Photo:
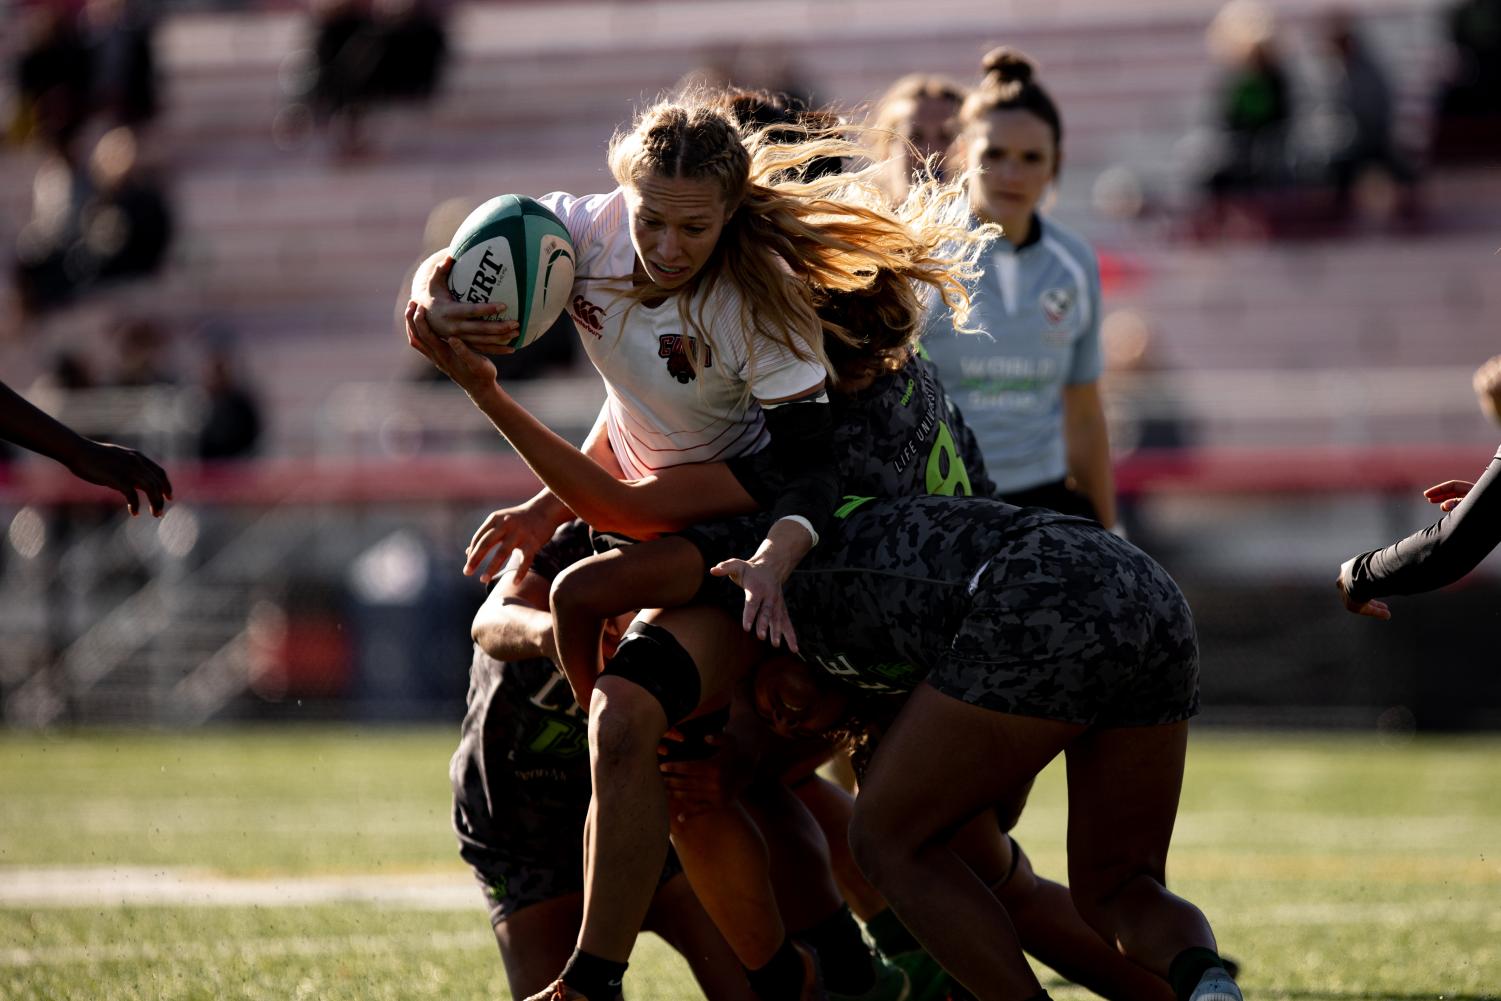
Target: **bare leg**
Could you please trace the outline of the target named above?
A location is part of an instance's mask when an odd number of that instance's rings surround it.
[[[647,915],[645,929],[654,932],[685,957],[708,1001],[752,1001],[753,996],[745,976],[732,951],[711,922],[684,875],[678,874],[658,889]]]
[[[666,714],[657,698],[638,684],[607,674],[597,682],[590,708],[590,746],[594,795],[586,825],[585,891],[584,918],[578,941],[579,949],[607,960],[625,962],[647,912],[667,850],[669,829],[667,795],[657,763],[657,747],[669,726]],[[727,616],[709,609],[673,609],[648,613],[642,617],[671,632],[696,663],[700,684],[699,706],[723,705],[734,682],[745,676],[759,654],[758,646]]]
[[[746,797],[758,826],[765,836],[771,859],[771,874],[779,910],[789,927],[800,931],[810,928],[841,907],[843,902],[831,871],[830,847],[814,817],[790,790],[776,780],[755,783]]]
[[[669,726],[660,702],[642,687],[618,677],[604,676],[595,687],[590,708],[590,754],[594,794],[586,822],[585,886],[583,919],[577,946],[585,952],[615,962],[627,962],[666,859],[668,840],[667,797],[657,770],[656,746]]]
[[[672,819],[672,835],[689,882],[737,956],[748,970],[766,966],[787,937],[776,903],[765,841],[743,807],[738,804]],[[710,705],[727,700],[733,683],[744,677],[764,653],[760,644],[749,637],[730,616],[709,608],[678,608],[650,612],[645,618],[670,631],[699,664],[712,663],[717,669],[715,691],[705,691],[702,704]]]
[[[1165,978],[1176,955],[1191,945],[1216,950],[1215,938],[1204,915],[1192,904],[1166,889],[1166,860],[1180,794],[1187,737],[1187,723],[1090,731],[1067,752],[1069,805],[1068,850],[1071,892],[1081,914],[1102,935],[1141,965]]]
[[[769,876],[768,846],[741,804],[733,803],[725,807],[672,818],[672,838],[684,870],[707,911],[746,968],[757,969],[769,962],[786,936]]]
[[[1075,907],[1069,888],[1036,875],[1027,856],[1015,844],[1016,863],[1008,878],[994,890],[1012,918],[1024,950],[1063,976],[1112,1001],[1173,1001],[1173,993],[1167,981],[1120,954],[1082,919]]]
[[[997,803],[1015,801],[1038,771],[1084,729],[1078,725],[997,713],[949,698],[924,685],[914,692],[876,754],[857,804],[851,831],[851,846],[863,871],[926,950],[982,1001],[1008,1001],[1035,996],[1042,988],[1025,960],[1009,915],[987,886],[948,845],[949,837],[961,825]]]
[[[812,814],[823,831],[829,852],[831,868],[842,895],[854,914],[863,921],[867,921],[887,907],[886,901],[864,876],[855,862],[849,846],[849,827],[855,806],[855,798],[838,786],[818,776],[814,776],[796,785],[793,790],[797,797]]]
[[[582,893],[571,893],[564,896],[541,902],[514,912],[493,927],[512,998],[525,998],[542,990],[550,984],[569,957],[582,914]]]

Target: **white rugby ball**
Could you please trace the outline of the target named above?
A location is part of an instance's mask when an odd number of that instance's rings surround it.
[[[473,211],[458,228],[449,247],[454,264],[449,276],[449,289],[456,299],[467,302],[504,304],[506,309],[496,317],[517,321],[522,328],[512,347],[522,347],[544,334],[565,310],[574,282],[576,257],[569,233],[557,216],[533,198],[510,194],[492,198]]]

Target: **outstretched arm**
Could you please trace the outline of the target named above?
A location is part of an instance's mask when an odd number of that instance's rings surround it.
[[[1384,619],[1391,617],[1385,605],[1375,599],[1385,595],[1422,593],[1446,586],[1467,574],[1501,542],[1501,449],[1472,488],[1463,492],[1460,480],[1441,484],[1425,492],[1431,501],[1450,507],[1448,502],[1464,495],[1439,522],[1385,548],[1356,556],[1343,565],[1337,582],[1344,602],[1351,611]]]
[[[409,305],[406,317],[409,343],[458,383],[559,501],[594,528],[641,538],[679,529],[699,521],[755,511],[755,503],[722,463],[685,465],[637,480],[621,481],[528,413],[497,383],[495,365],[456,339],[440,339],[429,329],[423,310]]]
[[[4,384],[0,382],[0,438],[60,462],[80,479],[116,490],[122,494],[132,515],[139,512],[138,490],[145,493],[153,515],[160,516],[172,494],[172,487],[166,473],[153,461],[135,450],[83,437],[31,404]]]

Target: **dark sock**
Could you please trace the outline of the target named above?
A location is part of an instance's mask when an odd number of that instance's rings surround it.
[[[841,905],[837,910],[811,928],[797,934],[797,938],[814,949],[818,955],[825,988],[835,993],[852,995],[866,993],[875,983],[874,960],[848,907]]]
[[[1027,1000],[1028,1001],[1051,1001],[1050,995],[1045,988],[1038,993]]]
[[[882,954],[888,957],[918,950],[921,946],[905,927],[892,909],[888,906],[866,922],[866,929]]]
[[[611,1001],[621,994],[621,985],[628,963],[612,961],[575,949],[559,978],[570,988],[582,994],[590,1001]]]
[[[789,937],[782,944],[769,962],[762,967],[754,970],[747,969],[748,980],[753,991],[763,1001],[787,1001],[801,996],[805,965],[802,957]]]
[[[1188,1001],[1206,971],[1215,967],[1224,968],[1224,962],[1215,951],[1201,947],[1190,947],[1179,953],[1170,964],[1169,980],[1178,1001]]]

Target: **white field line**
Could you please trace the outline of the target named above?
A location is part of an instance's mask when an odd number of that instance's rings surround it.
[[[426,933],[422,934],[243,939],[235,942],[145,942],[51,946],[36,948],[0,948],[0,967],[26,967],[168,960],[178,963],[238,959],[249,961],[297,956],[311,957],[357,953],[383,953],[429,951],[457,951],[493,947],[494,937],[484,928],[480,917],[480,927],[471,932]]]
[[[111,867],[51,867],[47,868],[0,868],[0,907],[179,906],[304,906],[317,904],[356,902],[418,910],[483,910],[483,900],[476,881],[463,875],[324,875],[304,877],[232,878],[189,868]]]

